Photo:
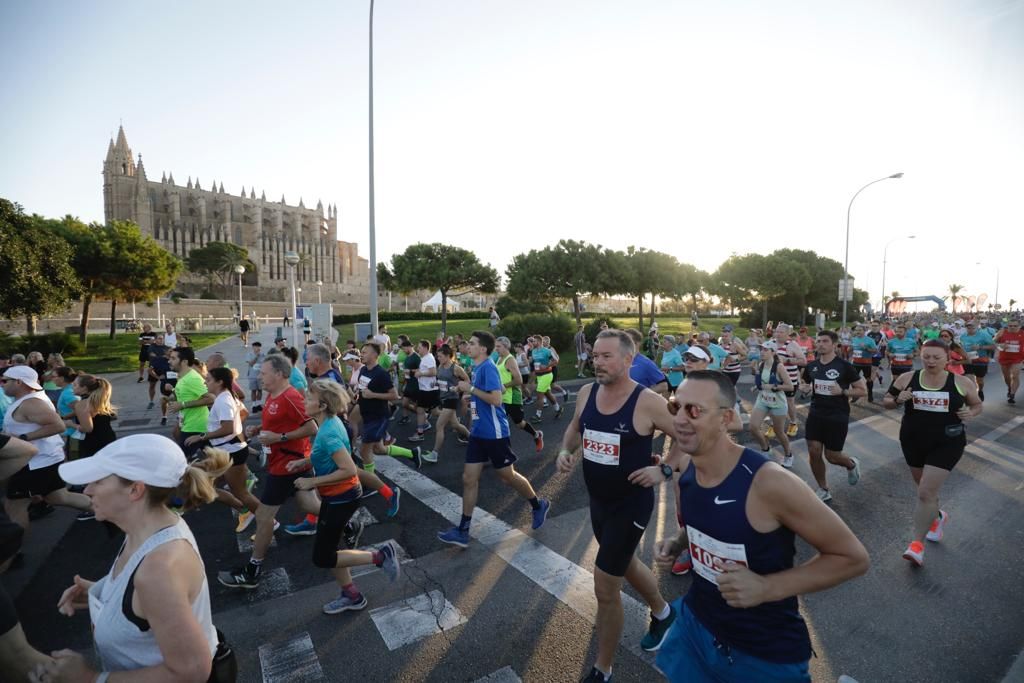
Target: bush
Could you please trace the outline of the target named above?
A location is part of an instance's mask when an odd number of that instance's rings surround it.
[[[557,351],[563,351],[571,347],[576,327],[574,320],[567,315],[554,313],[529,313],[527,314],[513,314],[503,318],[498,325],[497,336],[506,336],[515,343],[524,341],[530,334],[537,334],[551,337],[551,344]]]
[[[0,336],[0,352],[9,355],[16,353],[27,354],[32,351],[39,351],[45,358],[51,353],[60,353],[65,357],[82,353],[83,347],[77,336],[61,332],[52,332],[47,334],[17,337],[4,334]]]
[[[514,299],[507,296],[501,296],[495,303],[495,308],[501,317],[518,314],[543,313],[553,313],[551,305],[538,301],[526,300],[526,301]]]
[[[584,328],[586,339],[592,345],[601,330],[601,323],[607,323],[609,328],[614,329],[618,329],[618,327],[612,319],[601,317],[585,323]]]

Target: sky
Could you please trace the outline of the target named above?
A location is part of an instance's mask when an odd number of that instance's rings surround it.
[[[471,250],[502,273],[515,254],[571,237],[619,249],[632,245],[658,249],[711,272],[731,254],[801,247],[843,261],[848,203],[862,185],[901,171],[905,177],[874,184],[855,199],[850,218],[849,273],[877,304],[884,289],[906,295],[945,294],[951,282],[993,302],[998,274],[1000,303],[1024,299],[1024,267],[1019,269],[1024,213],[1024,0],[787,1],[743,2],[564,0],[380,0],[374,11],[374,56],[377,258],[384,262],[413,242],[442,240]],[[273,201],[338,204],[340,236],[368,255],[368,1],[322,2],[75,2],[40,0],[0,3],[0,63],[6,84],[0,91],[0,194],[42,215],[103,220],[101,167],[109,139],[123,122],[130,147],[142,156],[150,179],[172,171],[177,182],[217,180],[233,195],[253,186]]]

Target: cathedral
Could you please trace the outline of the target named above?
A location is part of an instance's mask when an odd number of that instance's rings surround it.
[[[226,192],[222,183],[211,182],[207,189],[202,187],[199,178],[189,178],[185,186],[177,185],[172,174],[162,174],[161,180],[148,180],[140,153],[136,161],[121,126],[115,140],[111,139],[103,166],[104,213],[106,221],[127,220],[137,224],[143,233],[184,261],[192,249],[214,241],[229,242],[245,248],[257,271],[243,274],[243,285],[258,288],[258,294],[276,299],[288,284],[289,273],[283,256],[288,251],[296,252],[301,260],[295,270],[298,284],[322,282],[323,293],[335,301],[344,295],[346,303],[366,302],[369,276],[367,260],[359,257],[356,244],[338,241],[337,207],[328,205],[326,216],[321,201],[313,208],[306,208],[300,198],[298,206],[287,205],[283,196],[279,202],[268,201],[264,193],[257,197],[254,187],[235,196]],[[185,283],[194,280],[186,274]]]

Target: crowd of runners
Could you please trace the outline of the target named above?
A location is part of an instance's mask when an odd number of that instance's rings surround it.
[[[832,509],[828,465],[841,466],[851,487],[861,480],[859,461],[844,454],[851,403],[863,399],[904,411],[899,441],[915,487],[916,504],[903,557],[918,567],[924,563],[925,541],[940,542],[950,516],[938,506],[941,488],[967,446],[964,423],[982,411],[986,370],[995,361],[1006,379],[1008,403],[1014,404],[1024,355],[1020,321],[874,321],[844,330],[809,331],[782,323],[741,336],[728,324],[717,338],[699,330],[686,337],[603,327],[591,344],[580,328],[572,344],[577,378],[592,374],[570,404],[568,391],[558,384],[559,353],[541,333],[518,341],[486,331],[429,339],[391,338],[384,326],[368,339],[337,344],[310,339],[298,350],[279,337],[271,350],[241,334],[249,354],[243,367],[231,368],[219,352],[202,359],[171,327],[158,334],[147,326],[139,338],[139,382],[148,382],[148,406],[173,421],[171,438],[146,433],[117,438],[111,422],[117,417],[109,381],[67,368],[60,357],[0,357],[4,397],[0,398],[0,479],[6,482],[5,516],[0,516],[0,571],[13,562],[35,507],[66,506],[123,530],[126,539],[108,574],[95,582],[76,576],[57,606],[65,616],[88,610],[101,669],[95,672],[76,652],[38,653],[26,642],[10,599],[0,590],[0,669],[32,681],[233,680],[238,667],[227,639],[214,627],[203,559],[184,515],[197,506],[217,502],[235,510],[236,533],[252,531],[250,554],[216,580],[242,592],[260,587],[276,530],[312,537],[311,562],[333,574],[338,595],[322,607],[326,615],[364,609],[368,603],[350,570],[373,564],[395,581],[403,571],[393,542],[361,551],[362,524],[355,515],[368,495],[381,495],[390,517],[400,516],[402,491],[377,474],[374,459],[387,454],[422,470],[446,457],[463,459],[460,522],[436,534],[441,542],[463,548],[470,545],[480,480],[487,468],[530,506],[533,530],[544,525],[552,506],[516,468],[511,429],[526,431],[539,457],[553,457],[540,426],[560,419],[567,424],[556,458],[563,476],[581,462],[598,552],[593,566],[598,656],[585,681],[610,682],[624,623],[621,588],[628,581],[651,609],[650,626],[639,642],[671,681],[809,680],[810,638],[796,596],[834,586],[867,571],[869,554]],[[674,498],[679,534],[657,541],[656,564],[675,574],[694,573],[691,591],[675,602],[661,595],[653,571],[635,554],[655,509],[655,488],[668,482]],[[810,400],[804,429],[813,484],[792,474],[798,401]],[[795,565],[796,536],[818,551],[809,561]],[[295,496],[301,519],[278,520],[280,509]],[[735,434],[748,428],[759,449],[738,446]],[[407,423],[411,433],[400,446],[391,430]],[[753,374],[753,394],[744,396],[743,373]],[[259,483],[248,467],[258,461]]]

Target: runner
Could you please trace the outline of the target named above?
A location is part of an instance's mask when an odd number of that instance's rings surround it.
[[[164,344],[171,349],[178,347],[178,335],[176,334],[174,324],[170,321],[166,321],[164,328],[165,331],[164,336]]]
[[[310,451],[309,437],[316,433],[316,425],[306,414],[302,395],[288,383],[291,365],[282,354],[270,354],[261,367],[261,382],[267,393],[261,417],[261,426],[248,428],[246,437],[258,437],[259,442],[270,450],[256,517],[256,529],[251,556],[247,564],[231,571],[223,571],[218,574],[218,582],[229,588],[255,589],[259,586],[262,574],[262,566],[277,526],[276,516],[279,509],[295,492],[294,482]]]
[[[137,382],[141,384],[144,380],[146,366],[149,360],[150,346],[157,340],[157,335],[153,332],[152,327],[149,323],[144,323],[142,332],[138,338],[139,352],[138,357],[139,365]]]
[[[783,448],[784,454],[781,465],[787,469],[793,466],[793,457],[789,440],[785,428],[785,421],[788,409],[784,392],[793,390],[793,385],[788,374],[775,353],[777,346],[773,339],[761,345],[761,360],[758,365],[755,377],[755,388],[758,393],[750,417],[751,432],[763,452],[768,453],[770,449],[769,442],[759,427],[768,415],[774,427],[774,433]]]
[[[522,343],[516,343],[515,347],[516,355],[516,360],[520,373],[523,384],[522,383],[521,389],[523,396],[523,405],[529,405],[534,399],[530,390],[531,380],[531,373],[530,375],[531,364],[527,354],[526,349]]]
[[[907,336],[907,330],[904,324],[898,323],[895,329],[895,337],[888,342],[886,349],[886,354],[889,360],[889,365],[893,380],[902,374],[913,370],[914,360],[917,355],[917,345],[915,341]]]
[[[580,323],[577,327],[577,331],[574,337],[574,347],[577,359],[576,367],[577,371],[577,377],[581,378],[585,376],[584,371],[587,363],[588,355],[586,349],[587,345],[586,336],[584,330],[584,326]]]
[[[239,326],[240,334],[240,338],[242,342],[243,348],[247,348],[249,344],[248,339],[250,328],[250,323],[248,319],[244,314],[240,312]]]
[[[664,397],[668,396],[668,379],[659,366],[642,353],[637,352],[633,355],[629,373],[630,379]],[[633,342],[635,349],[639,350],[643,338],[638,330],[634,328],[629,328],[624,331]]]
[[[436,463],[441,449],[444,443],[446,427],[450,424],[457,433],[460,443],[468,443],[469,437],[469,430],[459,421],[456,412],[460,400],[456,385],[461,381],[469,381],[469,377],[461,367],[453,360],[451,347],[443,344],[438,351],[437,379],[441,412],[436,422],[434,447],[431,451],[422,454],[422,460],[431,463]]]
[[[808,364],[803,354],[803,348],[795,341],[789,338],[792,327],[784,323],[778,323],[773,332],[773,337],[776,343],[776,354],[788,373],[792,384],[796,387],[799,382],[801,370]],[[795,437],[798,432],[796,405],[796,392],[795,387],[793,391],[785,392],[789,424],[786,431],[788,437]]]
[[[855,367],[834,354],[839,336],[831,330],[821,330],[816,337],[817,358],[804,368],[801,392],[811,392],[811,402],[805,427],[805,434],[811,469],[818,486],[816,494],[822,502],[831,501],[832,497],[827,481],[826,466],[822,456],[831,464],[843,466],[847,471],[849,485],[855,485],[861,477],[858,458],[844,456],[843,451],[849,425],[850,403],[849,398],[863,396],[867,391],[865,382]]]
[[[381,324],[378,328],[378,333],[373,336],[373,340],[381,346],[382,354],[390,353],[392,349],[392,344],[391,339],[388,333],[386,325]]]
[[[1019,386],[1021,370],[1024,362],[1024,333],[1021,329],[1020,319],[1010,319],[1004,328],[997,333],[994,340],[998,349],[998,360],[1007,388],[1007,399],[1009,404],[1015,404],[1015,396]]]
[[[955,339],[955,331],[952,329],[943,329],[940,333],[939,340],[946,344],[949,351],[949,360],[946,366],[946,370],[954,374],[961,376],[965,375],[965,366],[968,362],[968,354]]]
[[[866,381],[866,395],[869,403],[873,403],[873,392],[875,373],[876,373],[872,357],[878,352],[878,347],[875,341],[865,334],[864,325],[858,324],[854,326],[851,342],[851,353],[853,365],[863,376]]]
[[[533,338],[535,343],[532,349],[532,359],[533,375],[536,379],[536,396],[540,402],[537,406],[533,422],[538,423],[542,421],[542,414],[549,401],[555,406],[555,419],[560,418],[563,407],[556,399],[552,390],[554,379],[553,371],[555,366],[555,360],[551,349],[544,346],[540,338]],[[473,343],[470,339],[470,349]]]
[[[500,317],[498,313],[492,305],[489,309],[489,325],[492,331],[493,332],[497,327],[500,321]]]
[[[350,545],[347,530],[350,521],[360,506],[361,490],[357,466],[353,457],[347,429],[340,418],[348,409],[348,397],[342,385],[329,379],[316,379],[305,396],[305,410],[319,426],[309,457],[313,476],[296,478],[294,485],[300,492],[300,498],[309,498],[318,503],[318,520],[312,558],[315,566],[331,570],[340,590],[339,596],[322,607],[325,615],[366,608],[367,601],[355,585],[350,568],[361,566],[376,566],[381,568],[393,583],[400,575],[401,569],[396,547],[390,540],[374,551],[360,551]],[[346,548],[339,550],[338,545],[344,536]]]
[[[463,474],[462,515],[460,524],[437,534],[440,541],[464,548],[468,546],[470,526],[479,491],[479,480],[485,463],[489,462],[500,479],[528,501],[532,509],[532,529],[538,529],[543,525],[550,507],[550,501],[539,499],[529,481],[515,471],[514,464],[517,458],[510,446],[508,420],[502,405],[502,386],[499,371],[489,357],[494,348],[495,341],[491,332],[475,331],[470,338],[468,350],[476,365],[472,375],[472,382],[460,381],[458,389],[471,397],[472,426]]]
[[[496,362],[503,389],[502,400],[502,406],[510,423],[520,428],[533,438],[537,454],[541,453],[544,447],[543,432],[534,428],[525,418],[521,388],[522,380],[516,359],[511,355],[511,342],[506,336],[496,338],[495,347],[498,358]]]
[[[71,507],[83,512],[92,510],[90,499],[84,495],[68,491],[58,472],[58,466],[65,459],[62,436],[65,426],[55,408],[38,383],[36,372],[26,365],[8,367],[4,372],[2,380],[4,394],[13,399],[4,416],[3,429],[6,434],[31,443],[38,451],[23,468],[11,475],[7,481],[5,507],[10,518],[24,529],[29,527],[28,509],[33,497],[41,497],[47,504]]]
[[[804,352],[804,357],[807,362],[814,360],[815,342],[815,337],[808,335],[808,329],[805,325],[799,328],[796,341],[800,345]]]
[[[872,354],[872,363],[874,370],[873,376],[875,381],[881,382],[881,359],[885,357],[888,338],[881,329],[879,321],[873,320],[870,324],[870,330],[866,335],[876,343],[877,348]],[[869,383],[869,391],[868,396],[869,402],[873,402],[873,393],[872,389],[873,385]]]
[[[155,405],[156,393],[158,387],[164,378],[169,367],[169,354],[171,349],[164,344],[165,338],[164,333],[157,333],[153,343],[149,345],[148,360],[149,367],[147,372],[149,401],[147,406],[147,410],[153,409]]]
[[[982,404],[972,381],[944,370],[949,358],[949,348],[940,340],[925,341],[921,351],[923,370],[899,376],[884,397],[883,405],[891,410],[902,404],[905,410],[900,429],[900,443],[917,489],[917,500],[913,518],[913,535],[903,557],[919,567],[923,565],[925,539],[936,543],[942,539],[948,515],[939,508],[939,491],[950,473],[962,456],[966,445],[966,434],[963,421],[982,413]]]
[[[980,329],[974,319],[966,323],[965,333],[961,335],[959,340],[970,361],[964,368],[965,374],[974,378],[978,388],[979,399],[984,402],[984,384],[988,369],[988,364],[996,348],[994,340],[987,330]]]
[[[188,457],[194,457],[197,449],[184,447],[184,443],[187,438],[205,431],[209,411],[208,406],[210,402],[201,400],[209,393],[204,380],[197,370],[199,363],[196,359],[194,349],[187,347],[177,347],[170,352],[170,366],[177,375],[177,382],[173,385],[174,400],[168,404],[168,410],[179,415],[177,441]]]
[[[403,387],[402,402],[403,413],[398,422],[401,425],[408,423],[411,415],[416,411],[416,403],[419,386],[415,373],[420,363],[420,357],[414,350],[412,342],[404,338],[401,342],[401,349],[398,361],[403,369],[404,383]],[[404,354],[404,359],[400,356]]]
[[[208,581],[199,548],[186,522],[167,507],[172,495],[184,495],[187,508],[211,502],[216,495],[212,481],[230,464],[226,454],[211,448],[200,465],[189,466],[180,448],[166,437],[142,433],[113,442],[94,457],[61,465],[61,475],[73,483],[85,485],[95,505],[98,518],[124,530],[126,539],[108,574],[95,582],[77,576],[59,600],[58,611],[69,618],[78,610],[89,610],[95,651],[103,672],[94,671],[81,654],[63,650],[52,663],[36,668],[37,680],[80,680],[105,682],[114,673],[113,680],[159,680],[218,681],[217,669],[237,670],[237,665],[212,622]]]
[[[247,372],[247,376],[250,393],[251,404],[253,413],[262,411],[262,387],[260,383],[260,373],[263,361],[265,360],[265,355],[262,350],[262,344],[258,341],[253,341],[250,354],[246,357]]]
[[[431,414],[440,404],[440,395],[437,383],[437,363],[431,352],[431,343],[426,340],[420,340],[416,347],[416,354],[419,358],[414,375],[417,384],[416,405],[417,426],[415,434],[409,437],[409,442],[423,442],[425,432],[431,428],[429,420]]]
[[[681,383],[683,379],[683,372],[684,368],[682,355],[676,345],[676,340],[673,335],[667,334],[662,338],[662,347],[663,351],[660,364],[660,368],[667,380],[668,390],[669,394],[674,394],[675,390]]]
[[[803,482],[756,452],[737,445],[728,436],[729,413],[735,404],[735,388],[715,372],[690,373],[678,391],[674,438],[690,458],[680,482],[686,528],[674,539],[663,540],[658,544],[657,562],[667,568],[686,546],[692,551],[695,575],[688,594],[673,605],[679,614],[657,657],[657,666],[673,683],[723,681],[811,681],[807,665],[812,653],[807,627],[800,615],[797,596],[829,588],[868,571],[868,553],[842,520],[813,496]],[[794,568],[795,542],[797,535],[817,551],[810,560]]]
[[[742,373],[741,363],[747,358],[747,348],[746,344],[740,341],[733,336],[733,325],[724,325],[719,345],[727,354],[722,362],[722,372],[732,381],[735,387]]]
[[[641,641],[641,647],[648,652],[659,649],[676,615],[661,595],[654,574],[634,554],[654,511],[654,487],[673,478],[673,469],[669,465],[651,466],[652,441],[655,428],[670,434],[674,431],[667,401],[630,379],[629,370],[637,353],[633,335],[615,329],[599,333],[594,346],[595,382],[581,388],[572,420],[565,433],[557,462],[559,473],[568,474],[578,461],[582,450],[584,480],[589,494],[592,529],[599,546],[594,573],[594,584],[598,607],[596,622],[598,652],[595,664],[585,682],[601,683],[611,680],[614,655],[621,639],[623,624],[621,593],[624,578],[638,592],[651,610],[651,626]]]

